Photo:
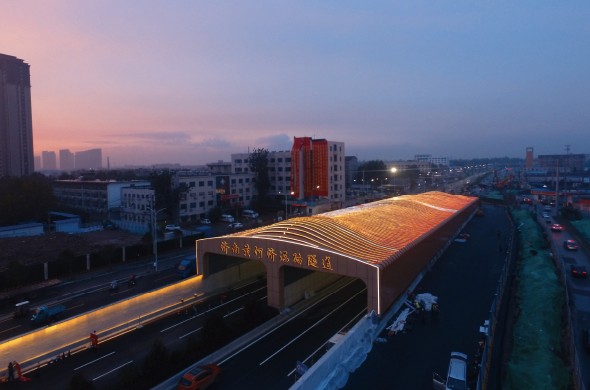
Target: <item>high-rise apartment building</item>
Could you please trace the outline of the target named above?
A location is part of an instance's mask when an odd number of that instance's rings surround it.
[[[0,54],[0,177],[13,176],[25,176],[34,172],[34,160],[33,147],[30,73],[29,65],[22,60],[12,56]]]
[[[102,168],[102,149],[92,149],[87,151],[75,152],[75,169],[79,170],[82,169],[98,169]]]
[[[72,171],[75,169],[75,165],[74,154],[72,153],[67,149],[61,149],[63,150],[59,150],[59,165],[61,170],[64,171]]]
[[[43,151],[42,154],[42,166],[43,170],[56,170],[57,168],[57,162],[56,153],[53,151]]]
[[[309,137],[295,137],[291,153],[291,183],[290,188],[296,199],[315,199],[320,198],[329,199],[337,208],[345,199],[345,150],[343,142],[336,142],[323,139],[313,139]]]

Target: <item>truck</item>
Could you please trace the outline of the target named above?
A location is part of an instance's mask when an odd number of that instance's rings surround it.
[[[196,274],[196,261],[195,257],[191,256],[189,256],[180,262],[177,267],[176,271],[177,275],[181,278],[185,278]]]
[[[51,322],[57,319],[64,313],[66,309],[64,305],[59,305],[47,306],[43,305],[38,307],[34,311],[33,315],[31,318],[32,324],[42,324]]]

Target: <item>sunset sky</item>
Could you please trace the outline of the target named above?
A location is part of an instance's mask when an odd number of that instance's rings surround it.
[[[3,0],[0,9],[0,53],[16,56],[31,65],[33,125],[35,155],[47,150],[69,149],[73,152],[99,147],[112,166],[168,163],[197,164],[230,159],[230,154],[264,147],[273,150],[289,150],[294,136],[307,136],[345,142],[347,155],[355,155],[360,159],[411,159],[416,153],[451,158],[494,157],[523,157],[527,146],[535,147],[535,154],[564,153],[567,144],[573,153],[590,153],[590,4],[589,0],[555,1],[416,0],[404,1],[168,1],[134,0],[125,1]]]

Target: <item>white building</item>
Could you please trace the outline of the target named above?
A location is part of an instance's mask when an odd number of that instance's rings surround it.
[[[120,219],[117,223],[121,229],[137,233],[144,233],[150,231],[150,225],[152,222],[152,214],[151,210],[155,204],[155,190],[148,184],[143,186],[131,186],[121,188],[120,215]]]
[[[271,195],[281,195],[290,193],[291,167],[291,151],[270,151],[268,155],[268,172],[270,184],[269,193]],[[249,162],[249,153],[231,154],[232,166],[232,172],[236,174],[246,173],[250,173]]]

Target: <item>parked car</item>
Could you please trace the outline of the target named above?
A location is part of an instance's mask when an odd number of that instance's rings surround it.
[[[433,376],[433,388],[443,390],[468,390],[467,381],[467,355],[460,352],[451,352],[451,353],[448,371],[446,379],[441,378],[438,374],[434,373]]]
[[[165,228],[166,231],[172,231],[181,230],[181,227],[177,225],[168,224],[170,225],[166,225]]]
[[[235,221],[234,217],[232,215],[226,214],[222,214],[221,217],[221,221],[226,222],[227,222],[231,223]]]
[[[564,241],[564,248],[568,250],[572,250],[573,251],[578,250],[578,245],[575,240],[570,240],[572,239]]]
[[[572,277],[579,278],[587,278],[588,274],[585,266],[577,265],[570,265],[570,270]]]
[[[559,224],[553,224],[551,227],[551,231],[556,232],[561,232],[563,231],[563,227]]]
[[[542,215],[544,219],[550,218],[550,214],[546,212],[545,211]]]
[[[205,389],[215,382],[218,377],[221,373],[221,368],[214,364],[209,364],[202,366],[196,367],[185,373],[181,378],[178,387],[179,390],[194,390],[198,389],[200,390]]]
[[[241,228],[243,228],[243,224],[239,222],[234,222],[229,224],[229,227],[236,229]]]
[[[203,224],[211,224],[211,223],[210,219],[204,218],[205,219],[201,219],[200,222]]]
[[[248,218],[255,219],[259,217],[259,214],[253,210],[245,209],[242,214],[243,214],[243,216]]]

